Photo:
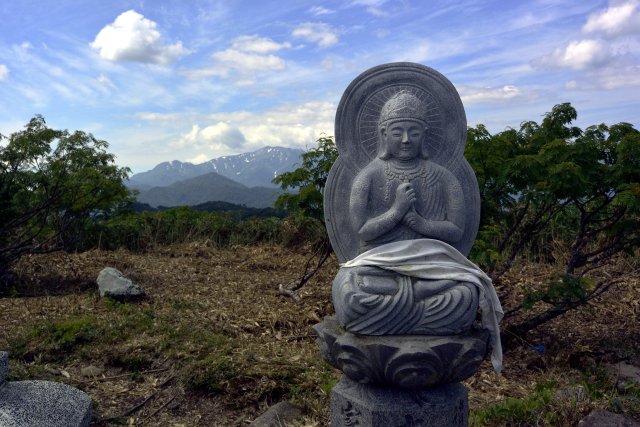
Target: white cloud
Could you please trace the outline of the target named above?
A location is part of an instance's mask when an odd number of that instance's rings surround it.
[[[380,39],[384,38],[385,37],[389,34],[390,34],[390,31],[386,29],[378,29],[376,32],[376,36]]]
[[[242,87],[251,86],[256,84],[257,83],[253,80],[248,79],[244,80],[240,80],[236,81],[233,83],[235,86]]]
[[[186,159],[186,161],[194,164],[198,164],[206,162],[210,160],[212,160],[205,154],[198,154],[198,155],[192,158]]]
[[[317,16],[333,13],[335,12],[332,10],[327,9],[321,6],[313,6],[307,11]]]
[[[321,61],[321,67],[325,69],[333,69],[335,66],[335,62],[333,58],[328,56]]]
[[[376,16],[382,17],[383,16],[387,16],[388,14],[389,13],[378,8],[373,7],[369,7],[365,10],[370,13]]]
[[[628,87],[640,86],[640,66],[629,66],[625,67],[609,67],[592,72],[565,83],[565,89],[574,90],[610,90]]]
[[[164,65],[172,63],[192,52],[182,46],[182,41],[172,45],[163,45],[161,35],[157,28],[157,24],[132,9],[119,15],[113,23],[106,26],[99,32],[94,41],[90,45],[93,49],[99,51],[101,57],[114,62],[135,62]]]
[[[0,64],[0,81],[6,81],[8,78],[9,70],[7,66],[3,64]]]
[[[482,88],[465,85],[455,85],[465,106],[482,104],[503,105],[508,105],[528,103],[538,98],[540,94],[536,92],[530,92],[522,91],[516,87],[509,85],[499,88],[486,87]]]
[[[609,38],[613,38],[626,35],[640,33],[640,10],[638,1],[629,1],[619,5],[611,6],[607,9],[590,15],[585,25],[583,26],[582,31],[587,34],[594,33],[600,33]]]
[[[27,49],[33,48],[33,47],[30,42],[26,41],[21,43],[21,47],[26,50]]]
[[[96,80],[103,85],[104,85],[108,86],[112,88],[116,88],[116,87],[112,82],[106,75],[102,74],[100,74],[100,75]]]
[[[215,158],[219,156],[255,150],[268,145],[274,146],[297,147],[313,146],[322,131],[332,135],[336,106],[330,102],[319,101],[300,104],[286,104],[275,107],[261,113],[243,111],[209,114],[166,114],[143,112],[134,115],[156,126],[178,126],[183,127],[190,122],[189,128],[178,137],[168,143],[171,147],[180,149],[185,159]]]
[[[269,38],[261,38],[257,34],[252,36],[244,35],[233,40],[232,48],[238,50],[246,52],[253,52],[263,54],[275,52],[284,48],[291,48],[291,44],[287,42],[280,44]]]
[[[254,53],[249,53],[243,52],[233,49],[228,49],[223,51],[215,52],[211,57],[217,61],[211,66],[206,68],[181,72],[189,78],[194,79],[215,75],[224,78],[232,77],[232,74],[252,75],[258,72],[279,71],[286,69],[286,64],[284,60],[274,55],[261,55]],[[244,80],[244,83],[240,83],[239,86],[245,85],[250,80]]]
[[[297,27],[292,33],[293,36],[306,38],[305,39],[310,42],[318,42],[318,45],[322,47],[332,45],[338,42],[338,38],[337,31],[326,24],[322,23],[309,23],[304,23]]]
[[[565,48],[556,48],[553,53],[541,57],[531,62],[531,65],[537,68],[546,69],[568,68],[576,70],[582,70],[594,68],[604,65],[610,59],[611,55],[606,44],[599,40],[590,40],[573,41]]]

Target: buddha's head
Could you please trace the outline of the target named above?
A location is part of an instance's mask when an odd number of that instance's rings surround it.
[[[381,111],[378,125],[380,134],[380,147],[378,155],[380,159],[386,160],[393,157],[402,160],[407,160],[419,156],[425,159],[429,157],[426,149],[425,138],[427,127],[424,119],[427,115],[427,111],[423,103],[414,95],[403,89],[386,102]]]

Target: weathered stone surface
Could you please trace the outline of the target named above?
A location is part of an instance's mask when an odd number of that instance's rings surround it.
[[[302,408],[299,406],[289,401],[283,401],[271,407],[263,414],[254,420],[249,426],[252,427],[285,427],[302,416]]]
[[[0,387],[0,427],[82,427],[89,426],[92,415],[92,402],[89,396],[76,388],[60,383],[44,381],[20,381],[16,382],[4,382]]]
[[[557,392],[553,394],[553,398],[559,400],[570,401],[572,400],[577,403],[587,402],[591,400],[590,399],[588,392],[585,388],[581,387],[571,387]]]
[[[325,216],[332,245],[339,260],[344,263],[360,253],[363,242],[355,223],[364,222],[377,211],[394,204],[397,187],[404,182],[409,182],[416,195],[415,207],[418,213],[432,219],[440,219],[447,209],[448,218],[464,230],[462,236],[448,242],[466,256],[474,242],[480,218],[480,200],[477,182],[473,171],[463,156],[466,139],[466,117],[460,97],[451,82],[435,70],[419,64],[409,63],[390,63],[371,68],[356,78],[345,91],[338,107],[335,123],[336,144],[339,156],[328,177],[325,193]],[[415,171],[407,171],[408,180],[399,178],[403,173],[381,155],[382,126],[388,131],[388,121],[403,118],[419,122],[424,130],[423,140],[420,145],[421,161]],[[359,195],[369,183],[375,189],[373,202],[367,206],[358,206]],[[397,101],[383,110],[390,100],[402,92],[410,94],[413,98],[404,97],[408,102]],[[367,218],[359,218],[353,208],[368,212]]]
[[[610,376],[616,380],[618,392],[622,394],[625,393],[627,386],[634,383],[640,388],[640,368],[625,362],[620,362],[616,364],[607,365],[606,368]]]
[[[348,377],[344,377],[331,389],[331,427],[369,426],[374,427],[416,427],[427,426],[450,427],[468,427],[468,390],[460,383],[448,384],[440,387],[420,390],[411,390],[362,384],[352,381]]]
[[[97,278],[97,282],[101,296],[105,296],[106,293],[115,300],[132,300],[140,297],[144,295],[144,291],[140,286],[135,284],[123,274],[115,268],[107,267],[100,272]]]
[[[83,375],[89,377],[99,375],[103,373],[103,369],[91,365],[81,369],[82,376]]]
[[[0,351],[0,384],[4,381],[5,381],[8,375],[9,368],[8,365],[8,353],[3,351]]]
[[[326,317],[322,323],[312,326],[319,337],[316,341],[320,348],[321,356],[331,365],[343,371],[351,380],[362,383],[368,383],[415,389],[437,386],[441,384],[460,382],[472,376],[477,370],[489,350],[489,335],[487,331],[474,328],[470,333],[453,336],[400,335],[384,336],[369,336],[352,334],[341,328],[335,317]]]
[[[578,427],[640,427],[640,421],[637,421],[627,415],[619,414],[615,414],[601,409],[597,409],[593,411],[586,417],[579,421]]]

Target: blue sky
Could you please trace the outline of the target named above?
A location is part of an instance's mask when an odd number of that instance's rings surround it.
[[[87,131],[110,143],[109,151],[116,154],[118,165],[131,167],[134,173],[146,171],[162,161],[177,160],[198,163],[221,156],[253,151],[264,146],[313,147],[321,131],[332,135],[335,111],[343,91],[358,74],[375,65],[399,61],[417,62],[438,70],[453,82],[462,98],[469,125],[484,124],[494,133],[527,120],[538,120],[557,103],[570,102],[578,111],[578,126],[626,121],[640,129],[640,0],[434,1],[417,0],[269,1],[234,0],[216,1],[36,1],[22,0],[0,2],[0,133],[6,135],[19,130],[36,114],[42,114],[51,128]]]

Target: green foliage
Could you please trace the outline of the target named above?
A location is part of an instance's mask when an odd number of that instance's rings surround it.
[[[25,126],[25,130],[10,135],[7,146],[0,146],[0,278],[7,269],[10,262],[27,253],[41,253],[73,248],[82,238],[89,222],[102,218],[107,218],[130,207],[133,200],[123,181],[131,170],[114,166],[114,155],[105,151],[108,145],[105,141],[95,139],[93,135],[78,131],[72,134],[65,130],[54,130],[47,127],[43,116],[37,115]],[[6,138],[0,134],[0,142]]]
[[[83,245],[84,249],[97,248],[112,250],[123,248],[134,251],[141,251],[159,245],[167,245],[192,242],[202,242],[217,247],[241,244],[246,245],[261,243],[274,243],[292,246],[304,244],[308,242],[315,243],[323,239],[325,230],[318,220],[302,217],[293,217],[282,219],[273,217],[261,218],[251,218],[245,221],[237,221],[231,213],[197,211],[187,206],[154,213],[148,212],[127,214],[92,224]]]
[[[301,155],[303,161],[296,170],[282,174],[273,179],[272,183],[281,186],[282,190],[299,188],[299,192],[295,194],[281,194],[275,202],[276,208],[284,208],[287,212],[299,214],[319,219],[324,223],[323,197],[325,184],[330,170],[338,155],[337,149],[332,136],[323,135],[317,140],[318,147],[309,149],[306,153]]]
[[[545,117],[541,125],[531,121],[522,123],[519,130],[509,129],[492,136],[482,125],[469,129],[465,155],[477,176],[480,188],[482,207],[481,226],[470,258],[487,270],[492,279],[497,280],[508,270],[519,256],[528,255],[532,261],[553,261],[564,269],[558,280],[552,278],[542,290],[527,291],[521,307],[529,308],[539,301],[549,304],[548,311],[518,327],[518,335],[598,296],[615,282],[615,278],[596,283],[584,277],[588,272],[611,263],[613,256],[621,252],[630,253],[640,245],[640,133],[626,122],[609,127],[603,124],[588,127],[585,131],[570,125],[577,117],[577,112],[568,102],[555,106]]]

